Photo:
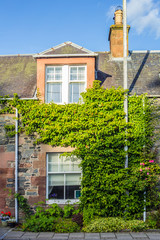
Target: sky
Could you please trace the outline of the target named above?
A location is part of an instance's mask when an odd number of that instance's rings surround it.
[[[0,0],[0,55],[15,54],[27,54],[38,53],[67,41],[70,41],[93,51],[109,51],[109,46],[108,37],[110,25],[114,24],[113,20],[115,8],[123,5],[123,0],[42,0]],[[129,35],[129,50],[160,50],[160,0],[127,0],[127,22],[131,27]]]

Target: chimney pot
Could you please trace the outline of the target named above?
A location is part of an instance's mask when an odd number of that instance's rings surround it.
[[[123,11],[120,9],[119,9],[115,11],[114,15],[115,25],[122,25],[123,23]]]

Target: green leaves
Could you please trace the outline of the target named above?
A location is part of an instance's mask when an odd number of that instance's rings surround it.
[[[35,134],[35,139],[36,143],[43,143],[55,146],[70,146],[76,149],[71,153],[82,159],[81,165],[83,173],[82,182],[81,208],[86,208],[86,206],[91,205],[97,215],[118,216],[127,215],[127,217],[143,213],[144,201],[143,191],[147,188],[147,205],[153,205],[152,195],[155,197],[154,189],[157,179],[158,171],[150,170],[150,175],[142,175],[139,169],[141,162],[145,162],[155,158],[155,154],[151,152],[154,142],[153,131],[157,112],[153,102],[148,99],[145,95],[137,96],[129,96],[129,123],[125,123],[124,102],[124,96],[125,92],[122,88],[114,89],[116,88],[106,89],[102,88],[99,81],[95,81],[93,87],[82,93],[84,104],[75,104],[57,105],[53,103],[49,104],[42,103],[39,101],[20,101],[16,96],[14,100],[10,102],[10,106],[17,107],[19,111],[21,126],[27,134]],[[126,143],[128,146],[129,168],[124,170],[126,152],[123,150]],[[129,195],[126,194],[126,190],[129,190]]]

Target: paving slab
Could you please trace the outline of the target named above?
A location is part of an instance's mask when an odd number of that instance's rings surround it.
[[[108,239],[106,240],[111,239],[116,239],[116,237],[115,233],[111,233],[109,232],[107,233],[100,233],[101,240],[102,239]]]
[[[138,232],[131,232],[130,235],[134,238],[132,239],[137,238],[135,239],[139,238],[137,239],[141,238],[145,238],[148,239],[148,237],[146,233]]]
[[[78,232],[76,233],[70,233],[69,235],[69,239],[84,239],[85,235],[83,232]]]
[[[10,230],[9,226],[8,228],[6,227],[0,227],[0,237],[4,234]]]
[[[60,239],[64,240],[68,240],[69,236],[69,233],[55,233],[53,237],[53,239],[58,240],[62,240]]]
[[[36,240],[38,239],[39,240],[53,240],[53,238],[43,237],[39,237],[41,238],[36,238]],[[33,240],[33,239],[32,238],[32,240]]]
[[[5,239],[8,238],[21,238],[24,234],[24,232],[18,231],[12,231],[8,233],[7,234],[5,238]]]
[[[117,239],[124,240],[131,240],[134,238],[129,234],[131,233],[115,233],[115,234],[117,238]]]
[[[39,234],[37,238],[39,239],[42,238],[46,238],[48,240],[48,238],[53,238],[54,234],[53,232],[43,232],[39,233]]]
[[[151,240],[160,240],[160,237],[156,237],[152,236],[148,238]]]
[[[85,233],[85,239],[100,239],[100,233]]]

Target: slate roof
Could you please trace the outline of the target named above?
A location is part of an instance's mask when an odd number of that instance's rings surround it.
[[[32,55],[17,55],[15,56],[0,56],[0,96],[8,95],[12,98],[14,93],[16,93],[22,98],[30,98],[34,96],[36,89],[36,79],[37,77],[36,60]],[[139,94],[143,93],[147,93],[150,95],[160,95],[160,80],[159,76],[160,68],[160,51],[147,51],[139,52],[133,51],[128,58],[128,87],[131,94],[135,93]],[[106,88],[123,86],[123,59],[112,59],[109,52],[97,52],[96,62],[97,74],[97,79],[101,81],[103,86]],[[67,53],[60,48],[56,49],[59,51],[64,52],[65,55]]]
[[[138,51],[130,52],[130,56],[128,58],[128,89],[131,94],[137,93],[136,94],[148,93],[150,95],[160,95],[160,80],[159,76],[160,70],[160,51],[144,51],[142,52]],[[123,59],[111,59],[110,53],[106,52],[100,53],[98,53],[97,70],[98,68],[97,75],[97,80],[101,80],[102,84],[105,88],[109,88],[112,86],[118,87],[119,86],[123,86]]]
[[[19,97],[24,98],[28,98],[33,97],[36,90],[36,77],[37,73],[36,64],[36,60],[31,56],[33,55],[17,55],[15,56],[0,56],[0,96],[3,96],[8,95],[12,98],[14,93],[17,93]]]

